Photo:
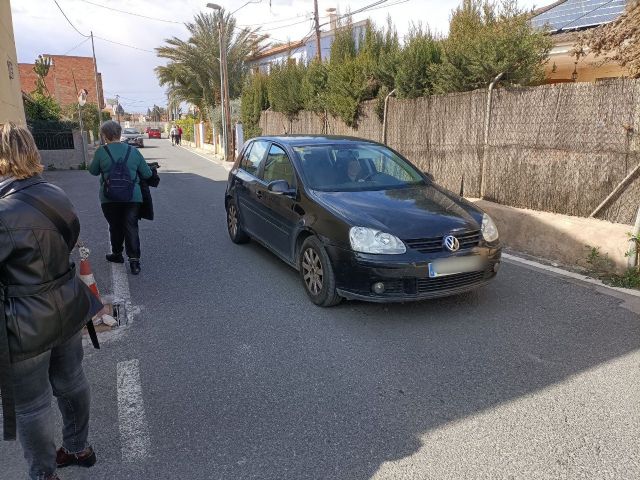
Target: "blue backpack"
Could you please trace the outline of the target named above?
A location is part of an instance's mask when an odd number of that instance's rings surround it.
[[[132,180],[127,163],[132,147],[128,146],[126,154],[124,158],[117,162],[114,159],[107,145],[104,148],[108,155],[112,163],[111,169],[109,174],[109,178],[105,178],[103,173],[103,192],[105,197],[110,200],[120,202],[129,202],[133,197],[137,176]]]

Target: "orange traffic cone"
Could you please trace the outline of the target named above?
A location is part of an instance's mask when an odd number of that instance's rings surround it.
[[[80,270],[79,275],[81,280],[85,283],[100,302],[102,302],[96,281],[91,269],[90,263],[88,259],[90,252],[88,248],[83,246],[79,247],[80,259]],[[114,326],[117,322],[113,317],[108,314],[108,307],[105,305],[103,309],[96,314],[94,318],[109,326]]]
[[[85,247],[80,247],[80,255],[81,259],[80,264],[80,278],[89,288],[97,298],[97,299],[101,301],[99,292],[96,281],[91,269],[90,263],[88,259],[89,254],[89,250]]]

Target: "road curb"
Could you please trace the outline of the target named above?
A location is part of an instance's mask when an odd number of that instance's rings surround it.
[[[640,298],[640,291],[636,290],[611,286],[604,283],[600,280],[589,277],[584,275],[569,271],[560,268],[547,265],[510,254],[502,253],[502,259],[510,263],[522,264],[537,269],[553,273],[557,275],[577,280],[603,288],[611,290],[635,297]]]

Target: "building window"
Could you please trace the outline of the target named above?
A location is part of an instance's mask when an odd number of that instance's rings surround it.
[[[13,79],[15,75],[14,74],[14,67],[12,62],[10,61],[12,60],[7,60],[7,66],[10,80],[11,79]]]

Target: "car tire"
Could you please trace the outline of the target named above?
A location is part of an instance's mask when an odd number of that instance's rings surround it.
[[[330,307],[338,304],[343,300],[336,291],[335,277],[330,259],[318,238],[314,236],[310,236],[304,242],[298,253],[298,265],[303,286],[307,294],[313,303],[322,307]]]
[[[241,226],[237,206],[234,200],[228,200],[226,207],[227,228],[229,236],[232,242],[238,244],[246,243],[251,239],[244,231]]]

